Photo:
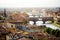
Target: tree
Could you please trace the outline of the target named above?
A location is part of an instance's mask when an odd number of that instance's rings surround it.
[[[60,37],[60,29],[59,31],[57,28],[55,36],[56,35],[58,37]]]
[[[0,17],[0,20],[5,20],[5,18],[4,17]]]
[[[56,31],[57,30],[53,30],[52,33],[52,35],[55,35]]]
[[[46,30],[49,35],[50,33],[50,32],[52,29],[51,28],[47,28]]]
[[[55,29],[51,29],[50,34],[52,34],[52,31]]]

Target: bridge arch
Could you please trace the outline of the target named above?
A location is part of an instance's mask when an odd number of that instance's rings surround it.
[[[36,25],[40,25],[43,24],[43,21],[36,21]]]
[[[29,21],[29,24],[33,25],[34,23],[34,21]]]

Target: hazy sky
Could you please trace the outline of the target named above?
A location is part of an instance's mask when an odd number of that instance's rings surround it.
[[[27,7],[25,8],[30,7],[60,7],[60,0],[0,0],[0,7],[9,8],[22,8]]]

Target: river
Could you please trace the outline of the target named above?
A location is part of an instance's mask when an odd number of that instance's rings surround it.
[[[59,29],[60,31],[60,28],[55,26],[56,25],[50,24],[52,23],[47,22],[44,24],[43,23],[42,21],[37,21],[36,24],[38,27],[40,25],[46,25],[46,27],[49,27],[53,29]],[[34,22],[30,21],[29,24],[33,25]]]

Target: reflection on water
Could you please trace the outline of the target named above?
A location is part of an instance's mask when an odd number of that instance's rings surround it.
[[[33,21],[29,21],[29,24],[32,25],[35,23]]]
[[[38,21],[37,20],[36,25],[39,26],[44,23],[42,21]]]
[[[49,27],[53,29],[59,29],[60,31],[60,28],[57,27],[52,24],[49,24],[49,22],[46,22],[46,24],[42,24],[44,23],[41,21],[37,21],[36,24],[37,26],[44,25],[46,25],[46,27]],[[32,21],[30,21],[29,24],[33,25],[35,23]]]
[[[53,29],[59,29],[60,31],[60,28],[57,27],[52,24],[43,24],[47,26],[45,27],[49,27]]]

